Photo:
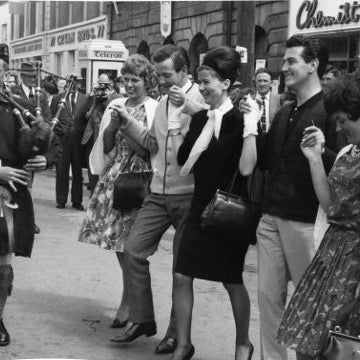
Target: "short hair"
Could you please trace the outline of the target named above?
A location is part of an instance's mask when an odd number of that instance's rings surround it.
[[[124,75],[128,73],[139,77],[144,80],[146,90],[149,90],[157,84],[157,76],[155,70],[153,66],[146,57],[140,54],[134,54],[129,56],[121,69],[121,74]]]
[[[318,38],[307,37],[300,35],[293,35],[287,40],[285,44],[286,48],[290,48],[299,46],[304,48],[302,53],[302,57],[306,63],[308,63],[313,60],[317,59],[319,62],[317,73],[320,79],[325,72],[325,71],[329,56],[328,50],[324,43]]]
[[[230,79],[230,87],[235,82],[239,72],[240,64],[240,56],[238,52],[234,49],[227,46],[222,46],[213,49],[206,53],[204,57],[202,65],[198,68],[198,72],[206,68],[209,68],[215,72],[219,76],[221,80]]]
[[[164,61],[170,58],[172,59],[174,68],[176,72],[180,72],[186,65],[187,70],[189,69],[190,63],[186,50],[182,47],[178,47],[172,44],[168,44],[160,47],[155,53],[153,57],[153,62],[159,63]]]
[[[326,73],[331,73],[334,77],[335,78],[336,78],[341,75],[341,71],[337,68],[335,66],[329,65],[328,65],[325,70],[325,71],[323,75],[328,74]]]
[[[256,71],[255,76],[255,81],[256,79],[256,78],[259,74],[264,73],[268,74],[270,77],[270,79],[272,79],[272,75],[271,71],[266,68],[260,68]]]
[[[336,86],[331,87],[324,97],[324,105],[326,110],[330,115],[338,111],[342,111],[348,114],[350,120],[355,121],[360,118],[360,73],[354,71],[354,73],[342,75],[335,80]]]

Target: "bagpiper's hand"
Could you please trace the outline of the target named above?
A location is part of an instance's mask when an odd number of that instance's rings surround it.
[[[36,171],[34,172],[45,170],[47,165],[47,160],[45,156],[41,155],[36,155],[35,157],[28,160],[24,167],[26,171]]]
[[[26,186],[28,181],[30,180],[30,176],[27,170],[18,169],[10,167],[0,167],[0,179],[11,184],[12,183],[18,183],[23,185]]]

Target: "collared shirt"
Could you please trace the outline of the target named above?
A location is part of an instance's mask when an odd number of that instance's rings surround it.
[[[320,100],[323,96],[323,92],[321,91],[320,91],[305,102],[301,105],[299,107],[295,101],[292,105],[292,108],[290,112],[289,117],[287,124],[286,131],[286,137],[290,136],[289,135],[295,127],[297,123],[299,118],[301,117],[304,112],[306,108],[310,108]]]
[[[31,89],[22,82],[21,85],[22,88],[24,92],[28,99],[29,97],[30,99],[30,93]]]
[[[265,109],[266,127],[266,132],[268,131],[270,124],[269,116],[270,106],[269,104],[270,100],[270,91],[265,95],[261,95],[261,94],[257,92],[256,97],[256,99],[260,101],[262,105],[263,98],[264,96]]]

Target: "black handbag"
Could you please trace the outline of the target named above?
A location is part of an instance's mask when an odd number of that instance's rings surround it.
[[[353,360],[357,359],[360,360],[360,336],[357,337],[351,336],[341,333],[341,328],[337,326],[334,331],[329,331],[329,337],[327,345],[322,355],[321,359],[326,360]]]
[[[113,203],[113,208],[117,210],[127,211],[141,207],[144,199],[149,193],[149,188],[153,173],[153,170],[139,170],[135,171],[132,162],[134,153],[129,158],[123,170],[116,179],[114,184]]]
[[[250,191],[250,197],[248,198],[232,194],[231,192],[235,183],[239,171],[236,169],[231,181],[229,188],[226,192],[218,189],[213,197],[201,215],[201,227],[205,230],[224,230],[229,231],[232,233],[238,233],[245,236],[251,244],[256,244],[256,229],[261,216],[261,209],[260,204],[250,200],[253,199],[252,193],[254,190],[254,184],[252,180]]]

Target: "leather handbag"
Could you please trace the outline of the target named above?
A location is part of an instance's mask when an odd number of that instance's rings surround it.
[[[113,208],[122,211],[127,211],[141,207],[144,199],[149,193],[149,187],[153,174],[152,170],[134,170],[133,154],[129,157],[128,161],[123,170],[116,179],[114,184],[113,203]]]
[[[329,337],[327,345],[322,355],[322,360],[351,360],[360,359],[360,337],[351,336],[341,333],[341,328],[337,326],[334,331],[329,331]]]
[[[232,190],[239,172],[237,168],[231,180],[230,186],[227,191],[217,190],[214,196],[201,215],[201,228],[205,230],[225,230],[232,233],[236,232],[240,235],[245,235],[252,244],[256,243],[256,238],[255,234],[258,223],[261,216],[261,209],[260,204],[250,200],[253,198],[251,193],[249,198],[242,197],[231,193]],[[250,194],[254,189],[254,185],[252,181],[251,185]]]

